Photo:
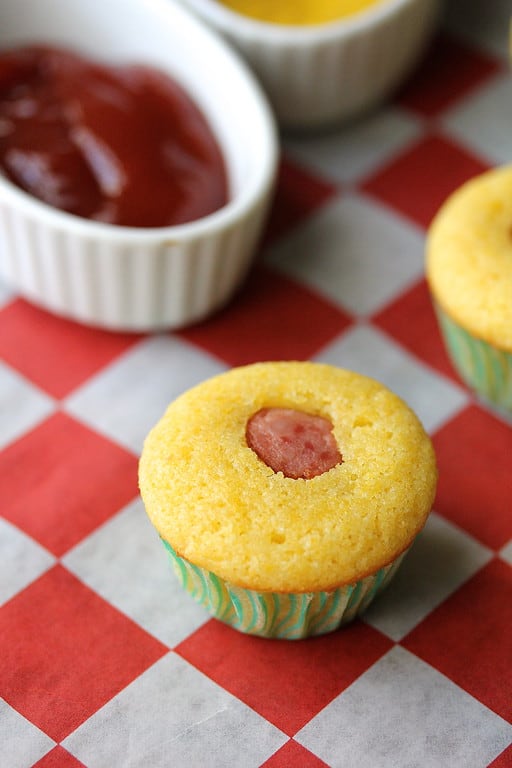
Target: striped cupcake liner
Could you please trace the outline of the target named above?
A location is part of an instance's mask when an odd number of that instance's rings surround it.
[[[455,367],[466,384],[476,392],[499,407],[512,411],[512,354],[497,348],[482,340],[471,335],[463,328],[454,322],[440,307],[436,305],[436,313],[449,355]]]
[[[211,572],[192,564],[179,556],[166,541],[162,539],[178,579],[185,590],[217,619],[244,633],[270,638],[297,639],[328,633],[349,622],[362,613],[391,580],[406,553],[402,554],[393,562],[361,580],[329,592],[297,593],[283,593],[261,592],[242,588],[224,581]]]

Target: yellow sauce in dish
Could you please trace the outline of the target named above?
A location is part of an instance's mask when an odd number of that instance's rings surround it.
[[[323,24],[342,19],[359,13],[386,0],[222,0],[223,5],[240,14],[265,22],[284,25],[295,25],[299,26]]]

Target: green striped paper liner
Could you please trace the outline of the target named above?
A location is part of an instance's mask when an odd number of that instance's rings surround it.
[[[469,334],[466,330],[456,323],[437,305],[436,312],[448,352],[455,367],[466,384],[476,392],[499,407],[512,411],[512,354],[499,349],[484,341]]]
[[[225,581],[209,571],[195,565],[180,557],[166,541],[162,539],[180,583],[189,594],[219,620],[242,632],[268,638],[296,639],[328,633],[351,621],[365,610],[375,597],[389,582],[398,568],[406,552],[390,564],[380,569],[375,573],[353,584],[342,586],[331,592],[291,593],[260,592],[239,587]]]

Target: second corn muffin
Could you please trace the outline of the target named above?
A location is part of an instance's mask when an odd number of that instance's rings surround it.
[[[430,228],[427,244],[427,278],[441,329],[451,360],[462,378],[473,390],[498,406],[512,412],[512,165],[491,170],[466,182],[447,199],[436,216]]]

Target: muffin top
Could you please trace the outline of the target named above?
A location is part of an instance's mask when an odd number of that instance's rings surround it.
[[[433,501],[437,477],[433,446],[417,417],[401,399],[373,379],[331,366],[306,362],[259,363],[235,369],[201,383],[175,400],[146,438],[139,466],[140,489],[148,515],[159,533],[180,556],[238,586],[261,591],[292,592],[326,591],[357,580],[389,563],[407,548],[425,522]],[[307,479],[289,477],[267,465],[247,443],[247,424],[260,409],[291,409],[325,419],[331,426],[341,460],[329,469]]]
[[[503,350],[512,352],[512,166],[506,166],[485,173],[464,184],[445,202],[432,223],[427,242],[427,276],[430,287],[437,303],[453,320],[473,335]]]

